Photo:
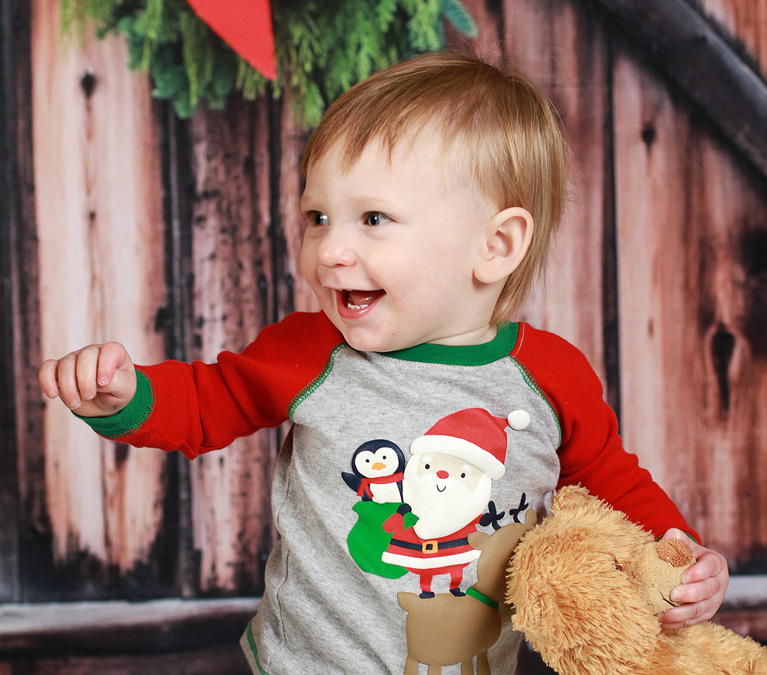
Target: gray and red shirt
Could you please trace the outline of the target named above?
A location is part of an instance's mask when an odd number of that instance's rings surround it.
[[[291,442],[277,458],[272,491],[273,514],[280,537],[267,563],[264,595],[258,614],[246,629],[242,644],[254,672],[281,675],[301,673],[401,673],[419,663],[443,666],[444,675],[461,673],[460,660],[487,658],[492,672],[514,674],[519,639],[500,600],[477,591],[479,575],[505,575],[505,567],[479,564],[484,554],[470,545],[474,531],[495,537],[506,526],[524,522],[528,508],[543,516],[552,493],[560,486],[579,483],[657,535],[675,526],[694,534],[668,497],[622,446],[614,414],[603,400],[600,382],[582,354],[564,340],[523,323],[504,324],[490,343],[468,346],[421,345],[392,353],[363,353],[351,348],[323,313],[296,313],[265,329],[241,354],[223,352],[215,364],[169,362],[139,368],[139,390],[130,405],[112,417],[87,420],[99,433],[134,445],[179,450],[190,458],[228,445],[236,438],[290,420],[294,424]],[[425,634],[408,628],[404,597],[433,619],[434,635],[464,630],[462,607],[476,601],[497,614],[498,638],[489,648],[479,636],[440,649],[420,644]]]

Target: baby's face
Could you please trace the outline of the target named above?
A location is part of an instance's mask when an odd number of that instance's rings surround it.
[[[498,209],[459,170],[443,167],[438,136],[426,128],[411,145],[409,138],[394,146],[390,163],[387,150],[375,139],[367,145],[356,164],[347,171],[342,170],[340,142],[310,166],[301,203],[307,222],[301,256],[302,270],[328,317],[356,350],[390,352],[424,343],[453,344],[476,344],[490,340],[495,332],[490,322],[497,295],[474,278],[474,266],[484,254],[489,222]]]

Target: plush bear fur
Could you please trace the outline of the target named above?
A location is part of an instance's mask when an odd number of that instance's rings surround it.
[[[767,674],[767,650],[756,642],[710,622],[676,630],[663,630],[655,614],[671,607],[669,593],[680,581],[682,571],[694,561],[690,550],[682,541],[662,540],[657,544],[652,536],[580,487],[565,487],[552,499],[552,515],[524,536],[511,558],[506,597],[515,609],[513,623],[548,665],[562,675],[730,675]]]

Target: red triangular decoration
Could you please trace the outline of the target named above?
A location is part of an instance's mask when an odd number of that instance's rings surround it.
[[[270,4],[268,0],[188,0],[189,4],[199,17],[246,61],[258,71],[271,80],[276,80],[276,62]]]

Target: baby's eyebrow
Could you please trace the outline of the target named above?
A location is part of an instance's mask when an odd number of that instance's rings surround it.
[[[362,196],[355,197],[351,200],[353,204],[359,208],[368,209],[369,211],[371,207],[376,208],[380,207],[383,208],[388,204],[387,200],[371,195],[360,195]]]

